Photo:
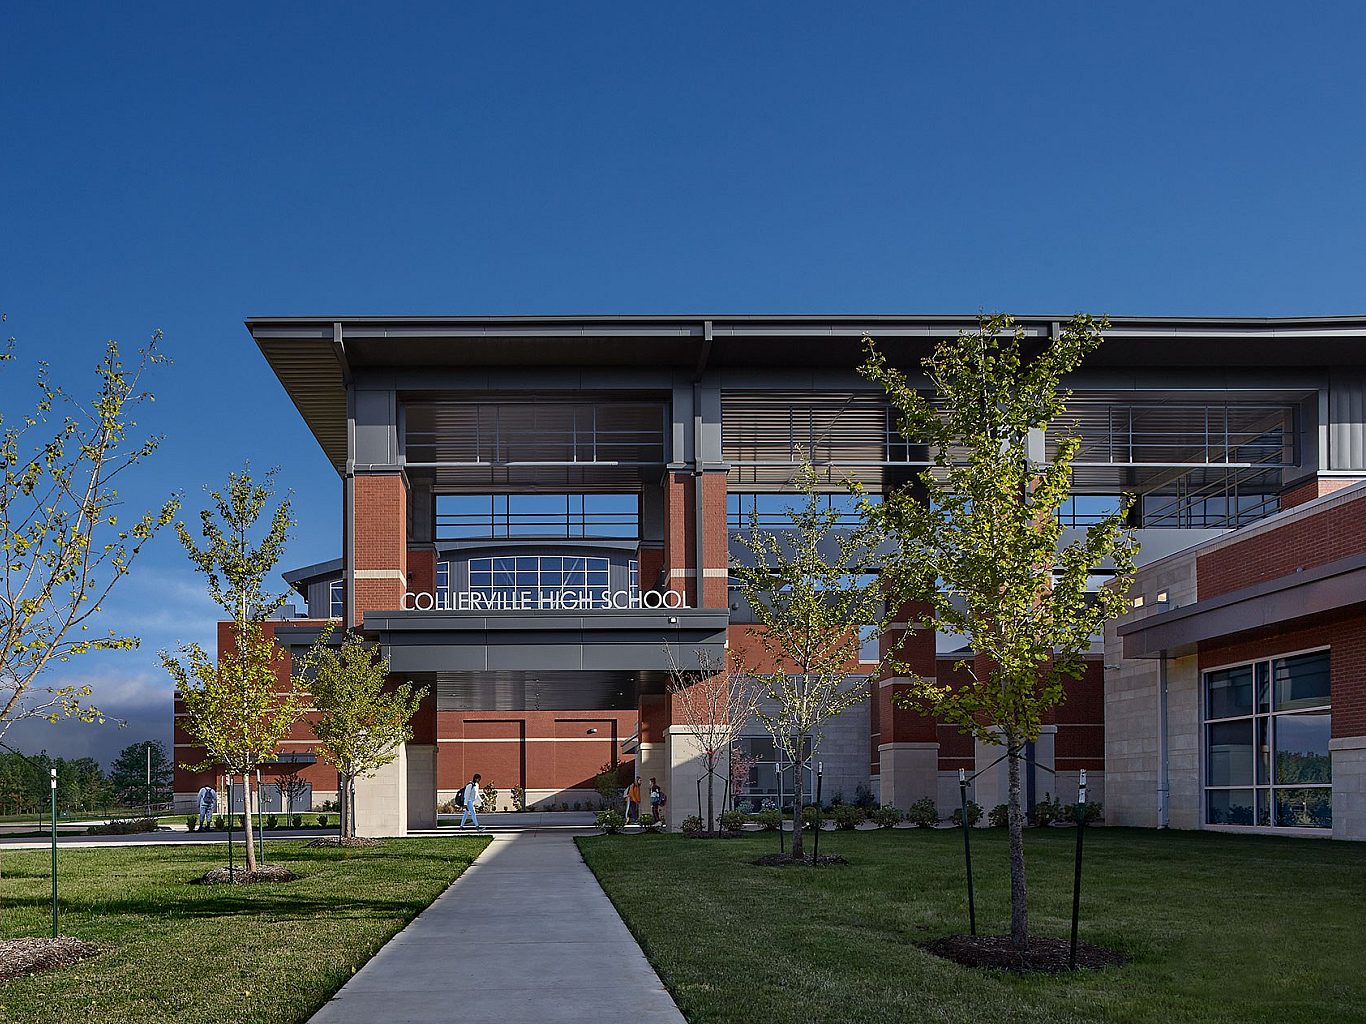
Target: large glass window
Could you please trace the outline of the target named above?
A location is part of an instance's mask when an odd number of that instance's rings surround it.
[[[329,618],[343,618],[344,592],[343,581],[339,580],[329,582]]]
[[[1212,824],[1276,827],[1332,828],[1330,742],[1331,729],[1330,654],[1325,650],[1250,663],[1205,673],[1205,760],[1206,822]]]
[[[770,736],[745,736],[736,742],[739,757],[732,757],[736,801],[749,800],[757,810],[764,800],[777,801],[779,790],[778,772],[781,765],[783,771],[782,788],[784,805],[791,803],[794,774],[793,768]],[[802,773],[804,777],[804,803],[814,799],[814,770],[807,770]],[[809,759],[809,741],[807,747]]]
[[[514,595],[530,593],[534,604],[557,607],[566,593],[575,595],[574,606],[593,607],[600,603],[601,594],[609,589],[609,562],[608,558],[552,555],[518,555],[503,557],[473,558],[469,563],[470,591],[491,598],[495,596],[510,598]]]
[[[438,539],[533,538],[605,538],[636,539],[639,534],[639,495],[631,493],[603,494],[520,494],[438,495],[436,521]]]
[[[780,493],[752,493],[732,492],[727,495],[727,525],[729,529],[748,529],[757,514],[759,527],[766,530],[792,528],[790,512],[795,509],[804,509],[807,498],[804,494]],[[836,525],[853,527],[859,523],[858,499],[846,492],[818,495],[820,508],[837,512]],[[875,504],[881,500],[881,495],[867,494],[869,502]]]

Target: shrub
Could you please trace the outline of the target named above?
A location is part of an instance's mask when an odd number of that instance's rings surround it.
[[[608,809],[598,812],[595,822],[608,833],[618,833],[624,825],[624,816],[617,811]]]
[[[662,820],[656,822],[645,816],[641,822],[642,831],[661,832],[664,830],[665,824]]]
[[[721,830],[729,832],[735,832],[741,830],[746,820],[746,815],[739,811],[722,811],[719,817],[719,822]]]
[[[974,801],[969,800],[967,804],[968,818],[968,823],[969,827],[976,827],[980,821],[983,815],[983,808]],[[952,814],[952,820],[955,825],[961,826],[963,822],[962,808],[955,808]]]
[[[577,801],[573,805],[573,811],[577,812],[582,810],[582,803]]]
[[[1101,819],[1102,814],[1102,806],[1099,802],[1087,801],[1083,807],[1085,822],[1089,824]],[[1061,820],[1074,823],[1078,820],[1078,804],[1071,804],[1064,807]]]
[[[702,819],[697,815],[690,815],[685,818],[681,825],[681,829],[685,834],[694,835],[700,834],[703,829]]]
[[[216,830],[222,830],[226,828],[226,818],[222,815],[216,815],[213,820],[213,828]]]
[[[734,808],[744,814],[748,815],[753,813],[755,809],[752,801],[747,799],[739,801]]]
[[[490,783],[482,787],[481,792],[481,809],[491,812],[497,810],[497,802],[499,795],[499,791]]]
[[[459,809],[456,806],[453,800],[449,800],[438,805],[437,809],[438,813],[449,814],[457,813]]]
[[[303,823],[303,818],[301,814],[294,814],[291,818],[291,824],[293,828],[301,828]]]
[[[865,784],[860,783],[856,788],[854,804],[869,813],[877,808],[875,799],[870,787]]]
[[[824,817],[819,808],[809,805],[802,808],[802,827],[805,829],[813,829],[817,827],[817,822],[823,819]]]
[[[1062,819],[1066,811],[1060,801],[1046,793],[1043,800],[1037,802],[1029,813],[1029,818],[1034,825],[1042,827]]]
[[[914,802],[910,807],[905,818],[918,827],[931,827],[936,824],[939,819],[938,811],[933,799],[926,797]]]
[[[339,811],[339,804],[337,800],[328,800],[320,804],[316,809],[319,811]]]
[[[868,812],[868,818],[881,828],[891,828],[903,820],[904,816],[900,810],[891,804],[884,804],[880,807],[873,807]]]
[[[510,788],[510,797],[514,810],[519,811],[524,811],[526,807],[525,787],[515,786]]]
[[[995,828],[1006,827],[1008,824],[1008,804],[999,804],[992,808],[988,814],[988,826]]]
[[[158,819],[147,817],[112,820],[104,824],[89,826],[86,834],[97,835],[123,835],[154,831],[158,828]]]
[[[773,808],[768,808],[759,811],[753,816],[753,820],[759,824],[764,831],[773,831],[778,829],[781,818],[778,811]]]
[[[317,819],[320,827],[326,827],[328,823],[328,816],[325,814],[318,814]]]
[[[278,816],[274,814],[271,814],[266,816],[266,829],[277,829],[279,826],[279,820]]]
[[[196,831],[198,820],[197,815],[187,815],[186,820],[187,830],[191,832]]]
[[[238,815],[238,827],[244,831],[246,826],[246,814],[244,813]]]
[[[840,804],[833,808],[830,816],[834,822],[837,830],[853,830],[866,819],[865,811],[859,806],[852,804]]]

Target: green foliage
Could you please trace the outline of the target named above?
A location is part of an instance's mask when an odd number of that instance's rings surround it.
[[[309,723],[318,743],[316,749],[320,761],[333,765],[342,777],[342,794],[349,794],[353,779],[369,775],[396,759],[404,743],[412,737],[411,721],[427,691],[408,682],[392,685],[388,683],[389,667],[376,646],[354,632],[347,632],[339,648],[330,645],[330,632],[326,630],[295,672],[296,685],[311,690],[316,714]],[[342,811],[342,836],[351,835],[351,813]]]
[[[157,804],[169,802],[172,794],[173,767],[162,744],[156,741],[125,745],[111,765],[109,779],[115,800],[128,806],[140,805],[146,802]],[[151,781],[150,798],[147,785],[147,748],[151,749]]]
[[[198,822],[198,819],[196,815],[187,815],[185,820],[186,820],[187,831],[192,832],[196,831]]]
[[[746,820],[746,815],[738,811],[723,811],[719,816],[719,822],[721,830],[729,832],[736,832],[741,830]]]
[[[302,827],[303,823],[303,816],[300,814],[295,814],[291,816],[290,822],[293,828],[297,829]]]
[[[695,835],[700,834],[703,830],[703,823],[700,815],[690,815],[685,817],[680,827],[684,834]]]
[[[321,827],[327,827],[329,819],[327,814],[318,814],[317,817],[318,825]]]
[[[88,700],[92,691],[87,685],[38,686],[38,679],[49,666],[89,652],[135,648],[140,640],[113,630],[97,633],[93,629],[104,602],[149,540],[174,519],[180,503],[174,498],[139,516],[121,520],[123,500],[115,485],[127,470],[151,456],[161,441],[156,436],[136,441],[134,414],[152,395],[142,389],[141,376],[150,366],[167,361],[157,350],[159,331],[131,369],[124,365],[117,343],[109,341],[97,369],[93,396],[78,399],[52,380],[48,363],[40,363],[36,375],[37,398],[31,409],[0,416],[0,555],[6,568],[0,585],[0,739],[14,722],[30,718],[103,722],[104,714]],[[0,354],[0,364],[14,361],[14,338]]]
[[[515,786],[510,788],[510,798],[515,811],[524,811],[526,807],[525,787]]]
[[[618,833],[624,826],[625,822],[624,815],[614,810],[608,809],[597,812],[596,819],[597,825],[609,833]]]
[[[480,809],[491,812],[497,810],[497,802],[499,794],[499,790],[490,782],[484,785],[481,789],[481,800]]]
[[[157,819],[153,817],[140,817],[128,819],[118,819],[102,824],[90,826],[86,830],[89,835],[123,835],[143,833],[156,831],[159,826]]]
[[[828,817],[834,822],[835,829],[848,831],[855,829],[866,820],[867,816],[862,808],[853,804],[841,804],[833,806]]]
[[[274,814],[271,814],[266,816],[266,829],[275,829],[279,827],[279,820],[278,816]]]
[[[758,622],[748,632],[757,642],[748,648],[750,661],[739,666],[756,680],[767,701],[758,705],[756,714],[789,761],[816,756],[828,721],[867,698],[869,692],[859,665],[860,624],[870,624],[880,636],[895,611],[886,605],[876,574],[881,525],[871,519],[851,530],[843,529],[839,511],[822,502],[820,481],[811,465],[804,465],[794,483],[805,500],[787,514],[791,523],[778,532],[761,529],[756,511],[747,530],[734,534],[732,539],[751,554],[749,560],[731,559],[730,575]],[[796,831],[793,842],[793,855],[802,854],[802,838]]]
[[[776,831],[779,827],[782,817],[777,809],[763,809],[753,814],[753,820],[761,826],[764,831]]]
[[[993,828],[1005,828],[1008,824],[1008,805],[1003,803],[995,806],[988,813],[988,825]]]
[[[970,799],[967,803],[968,821],[969,827],[977,827],[984,813],[983,807]],[[963,814],[962,807],[958,807],[952,812],[951,819],[954,825],[962,827],[963,822]]]
[[[214,830],[222,830],[226,829],[227,818],[223,815],[214,816],[212,826]]]
[[[617,809],[624,808],[624,799],[622,795],[623,784],[621,771],[622,767],[619,763],[613,761],[602,766],[594,779],[595,788],[601,799],[605,809]]]
[[[98,762],[89,757],[65,759],[42,753],[26,756],[14,751],[0,749],[0,814],[33,813],[47,814],[51,802],[50,771],[55,768],[58,773],[57,798],[59,813],[74,814],[94,812],[110,808],[114,804],[112,791]]]
[[[902,601],[922,601],[930,610],[928,626],[961,636],[994,667],[979,679],[970,660],[957,667],[971,682],[951,687],[920,677],[906,666],[897,668],[913,682],[902,701],[914,709],[960,727],[980,741],[1015,749],[1038,737],[1045,713],[1064,699],[1063,679],[1079,677],[1093,636],[1122,611],[1138,545],[1125,530],[1126,507],[1087,529],[1082,538],[1062,546],[1063,526],[1057,512],[1071,494],[1072,466],[1080,441],[1065,419],[1067,393],[1060,380],[1101,344],[1108,322],[1078,315],[1035,355],[1025,358],[1026,334],[1007,316],[982,317],[977,330],[939,344],[922,365],[936,393],[929,399],[899,370],[890,367],[869,338],[862,374],[885,388],[905,438],[928,448],[934,466],[920,475],[917,487],[900,488],[864,510],[896,542],[900,555],[885,570],[883,580]],[[1089,573],[1108,561],[1114,565],[1116,584],[1088,594]],[[1051,459],[1031,459],[1031,434],[1047,427],[1055,451]]]
[[[873,807],[868,812],[868,818],[880,828],[891,828],[902,821],[905,816],[902,811],[891,804],[884,804],[879,807]]]
[[[809,805],[802,808],[801,817],[802,829],[815,829],[824,817],[819,807],[813,805]]]
[[[905,818],[915,826],[925,828],[932,827],[939,821],[939,814],[935,801],[931,798],[925,797],[914,802],[910,807]]]
[[[1102,818],[1102,804],[1095,801],[1087,801],[1084,805],[1072,804],[1065,806],[1060,820],[1074,823],[1079,820],[1078,812],[1079,806],[1084,816],[1084,820],[1088,824],[1098,821]]]
[[[1036,802],[1029,812],[1028,817],[1035,826],[1047,826],[1064,819],[1066,809],[1060,800],[1045,792],[1044,798]]]

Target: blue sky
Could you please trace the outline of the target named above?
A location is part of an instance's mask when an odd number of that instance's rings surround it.
[[[133,347],[161,327],[177,364],[156,374],[157,401],[143,421],[167,440],[127,493],[130,507],[179,490],[195,512],[204,487],[243,463],[280,467],[299,511],[289,565],[331,558],[338,552],[339,484],[240,324],[245,315],[370,313],[967,312],[1280,315],[1362,313],[1365,135],[1360,131],[1366,10],[1359,5],[1213,4],[705,5],[620,4],[225,6],[205,13],[177,5],[73,5],[8,5],[0,17],[0,300],[23,359],[45,358],[78,390],[106,337]],[[169,688],[154,651],[211,635],[213,611],[172,536],[154,545],[107,611],[111,624],[143,636],[143,650],[72,667],[130,727],[38,726],[11,732],[11,744],[105,758],[128,742],[169,735]],[[21,407],[23,375],[6,370],[0,393],[6,415]]]

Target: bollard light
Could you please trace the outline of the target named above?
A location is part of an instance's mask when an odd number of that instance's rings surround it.
[[[58,886],[57,863],[57,831],[56,827],[57,811],[57,770],[53,767],[50,771],[51,810],[51,862],[52,894],[51,898],[52,908],[52,936],[55,940],[58,936]]]

